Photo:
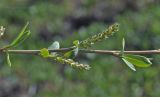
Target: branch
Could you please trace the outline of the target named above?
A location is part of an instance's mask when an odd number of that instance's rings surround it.
[[[107,38],[117,32],[119,28],[119,24],[117,23],[114,24],[110,26],[106,30],[102,32],[92,36],[82,41],[77,40],[73,41],[73,45],[72,47],[64,48],[60,48],[59,42],[56,41],[51,44],[48,48],[49,49],[45,48],[38,50],[11,50],[11,47],[14,47],[21,43],[27,38],[29,37],[30,33],[30,31],[26,29],[28,25],[28,22],[23,28],[16,38],[8,45],[4,47],[0,48],[0,53],[6,53],[7,55],[7,61],[10,66],[11,66],[10,58],[9,57],[9,53],[23,54],[38,55],[39,55],[45,58],[51,58],[57,62],[70,65],[71,67],[75,67],[81,69],[89,70],[90,66],[85,64],[81,64],[77,62],[76,62],[72,59],[79,53],[77,52],[84,53],[88,53],[105,54],[112,55],[116,57],[118,57],[128,65],[132,70],[136,71],[134,65],[140,67],[147,67],[151,65],[152,63],[149,58],[139,55],[138,54],[160,54],[160,49],[158,50],[151,50],[133,51],[124,51],[125,43],[124,39],[123,38],[122,45],[122,49],[121,51],[117,50],[102,50],[84,49],[85,48],[86,48],[90,47],[97,42],[101,41]],[[0,31],[0,37],[3,35],[4,29],[3,30],[1,26]],[[64,53],[64,55],[52,53],[50,52],[57,52]],[[84,48],[82,49],[78,49],[80,48]],[[132,54],[136,54],[138,55],[134,55]],[[126,53],[128,54],[123,54]]]
[[[1,48],[0,49],[0,53],[6,53],[4,52],[14,53],[27,54],[31,54],[35,55],[39,54],[41,50],[8,50]],[[66,52],[71,50],[75,48],[74,47],[70,47],[68,48],[63,48],[59,49],[49,50],[49,52]]]
[[[85,49],[80,49],[78,50],[82,53],[91,53],[102,54],[115,55],[119,55],[121,51],[115,50],[99,50]],[[4,50],[0,51],[0,53],[4,52],[3,53],[7,51],[7,52],[12,53],[27,54],[29,54],[36,55],[40,53],[40,50]],[[124,53],[131,54],[145,54],[143,55],[150,54],[160,54],[160,50],[142,50],[140,51],[124,51]],[[71,48],[63,48],[59,49],[49,50],[49,52],[63,52],[61,53],[69,51],[75,48],[73,47],[69,47]]]

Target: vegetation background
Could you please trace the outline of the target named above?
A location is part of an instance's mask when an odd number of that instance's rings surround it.
[[[0,46],[7,44],[15,38],[25,23],[29,21],[32,34],[30,38],[23,44],[15,49],[40,49],[49,46],[54,41],[59,41],[62,47],[67,47],[72,45],[72,41],[77,39],[82,40],[88,37],[104,30],[109,25],[116,22],[120,23],[120,31],[105,41],[96,44],[93,48],[96,49],[121,50],[121,41],[124,36],[126,40],[126,50],[136,50],[159,49],[160,47],[160,0],[0,0],[0,24],[6,28],[5,36],[0,41]],[[12,54],[11,59],[13,66],[10,68],[6,63],[5,55],[0,55],[0,97],[159,97],[160,95],[159,88],[160,90],[160,60],[160,55],[151,55],[147,56],[154,58],[152,66],[144,69],[138,68],[136,72],[131,71],[123,62],[112,56],[108,55],[80,54],[77,60],[91,65],[91,70],[87,71],[81,71],[73,69],[66,65],[59,64],[43,59],[39,57],[30,55]]]

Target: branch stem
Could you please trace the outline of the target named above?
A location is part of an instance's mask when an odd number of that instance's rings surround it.
[[[85,49],[80,49],[78,50],[82,53],[89,53],[104,54],[115,55],[119,55],[120,53],[120,51],[116,50],[99,50]],[[25,54],[31,54],[36,55],[41,51],[39,50],[3,50],[1,51],[0,52],[0,53],[3,52],[5,53],[6,51],[10,53],[14,53]],[[149,54],[160,54],[160,50],[142,50],[140,51],[124,51],[124,53],[131,54],[146,54],[144,55]],[[73,47],[69,47],[71,48],[63,48],[59,49],[49,50],[51,52],[66,52],[71,50],[75,48]]]

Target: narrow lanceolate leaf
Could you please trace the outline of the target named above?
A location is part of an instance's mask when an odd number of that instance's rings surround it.
[[[123,55],[123,57],[124,58],[128,61],[134,65],[138,67],[149,67],[152,63],[149,58],[148,58],[144,56],[136,55],[130,54],[127,54]]]
[[[132,71],[136,71],[136,70],[133,64],[128,61],[124,58],[121,59],[125,62],[123,63],[126,63],[127,66],[131,68],[130,69],[134,70]]]
[[[122,42],[122,46],[121,55],[125,54],[124,53],[125,45],[125,39],[123,38]]]
[[[15,45],[13,45],[11,46],[15,47],[22,43],[29,37],[31,33],[30,30],[27,30],[24,34],[18,41]]]
[[[48,49],[44,48],[42,50],[41,48],[40,55],[45,58],[46,58],[50,56]]]
[[[12,47],[16,46],[21,43],[26,39],[27,39],[30,34],[30,31],[28,30],[26,31],[27,28],[29,24],[28,22],[23,28],[18,35],[16,39],[14,39],[12,43],[11,42],[10,47]]]
[[[75,40],[74,42],[73,40],[73,43],[75,47],[76,48],[72,50],[65,53],[64,56],[66,58],[71,58],[71,59],[76,57],[78,55],[79,49],[79,40]]]
[[[10,56],[8,52],[6,52],[7,56],[7,62],[10,67],[12,66],[10,59]]]
[[[77,48],[74,49],[65,53],[64,56],[66,58],[71,58],[71,59],[76,57],[78,53],[79,49]]]

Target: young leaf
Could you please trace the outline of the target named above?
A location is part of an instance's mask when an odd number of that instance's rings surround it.
[[[7,52],[6,51],[7,57],[7,62],[10,67],[12,66],[10,59],[9,53]]]
[[[133,64],[128,61],[124,58],[121,59],[126,63],[129,68],[130,66],[130,69],[134,70],[132,71],[136,71],[136,70]]]
[[[26,39],[27,39],[30,34],[30,33],[29,29],[27,32],[26,30],[29,24],[28,21],[27,23],[23,28],[19,34],[16,39],[12,40],[14,41],[9,45],[9,47],[13,47],[19,44],[20,43],[21,43]]]
[[[122,47],[121,54],[123,57],[125,46],[125,39],[123,37],[122,43]]]
[[[22,37],[18,40],[16,44],[12,45],[12,47],[16,47],[18,45],[22,43],[29,37],[31,33],[30,30],[27,30]]]
[[[40,55],[45,58],[46,58],[50,56],[48,49],[44,48],[42,50],[41,48]]]
[[[74,42],[73,40],[73,44],[77,47],[79,46],[79,40],[75,40]]]
[[[74,58],[78,55],[79,47],[79,40],[74,40],[76,41],[73,41],[74,46],[76,46],[76,48],[70,51],[69,51],[66,53],[64,55],[65,58]]]
[[[60,48],[60,45],[58,41],[56,41],[52,43],[48,48],[49,50],[58,49]],[[56,55],[56,52],[52,52],[51,55]]]
[[[47,48],[51,50],[55,49],[59,49],[60,47],[59,42],[57,41],[54,42]]]
[[[78,54],[79,48],[78,47],[74,49],[65,53],[64,56],[66,58],[71,58],[71,59],[76,57]]]
[[[134,65],[138,67],[148,67],[153,63],[149,60],[150,59],[144,56],[136,55],[130,54],[127,54],[123,55],[123,57],[124,58]]]

